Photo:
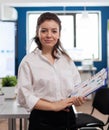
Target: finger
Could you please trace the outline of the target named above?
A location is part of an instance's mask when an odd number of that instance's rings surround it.
[[[82,105],[83,104],[82,100],[78,97],[77,97],[74,102],[75,105],[78,106]]]

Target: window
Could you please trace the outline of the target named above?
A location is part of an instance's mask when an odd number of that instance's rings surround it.
[[[99,33],[100,29],[98,13],[91,13],[87,14],[87,16],[83,16],[83,14],[76,14],[76,49],[79,49],[80,50],[81,58],[80,56],[79,55],[78,60],[79,58],[80,57],[80,61],[82,59],[89,59],[94,58],[94,60],[99,60],[101,59],[100,55],[101,49],[101,41],[98,39],[102,36]]]
[[[0,78],[2,78],[8,75],[15,75],[15,44],[16,38],[15,40],[16,36],[16,22],[4,21],[0,21]]]
[[[92,59],[96,61],[100,61],[101,59],[101,16],[99,11],[93,12],[95,11],[89,11],[87,15],[86,13],[85,16],[82,12],[78,12],[78,11],[76,12],[67,12],[63,14],[64,13],[58,13],[56,12],[60,19],[61,19],[62,23],[61,41],[63,46],[66,50],[69,55],[71,56],[74,61],[80,61],[86,59]],[[29,51],[32,51],[36,45],[35,45],[34,41],[31,45],[31,40],[35,35],[37,19],[41,13],[33,12],[28,12],[27,15],[27,49],[29,49]]]

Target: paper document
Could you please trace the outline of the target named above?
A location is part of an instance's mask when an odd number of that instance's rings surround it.
[[[72,94],[71,92],[71,96],[87,96],[95,91],[99,88],[107,84],[106,83],[106,82],[108,74],[108,70],[104,68],[97,73],[88,79],[84,81],[76,86],[75,85],[75,90]]]

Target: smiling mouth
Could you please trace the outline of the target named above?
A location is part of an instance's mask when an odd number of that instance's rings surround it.
[[[53,41],[47,40],[45,40],[45,43],[49,43],[48,44],[52,42]]]

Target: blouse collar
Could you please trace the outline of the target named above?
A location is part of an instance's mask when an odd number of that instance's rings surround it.
[[[42,50],[41,50],[37,47],[33,52],[36,54],[42,55]],[[58,48],[56,56],[59,58],[60,58],[62,54],[60,50]]]

